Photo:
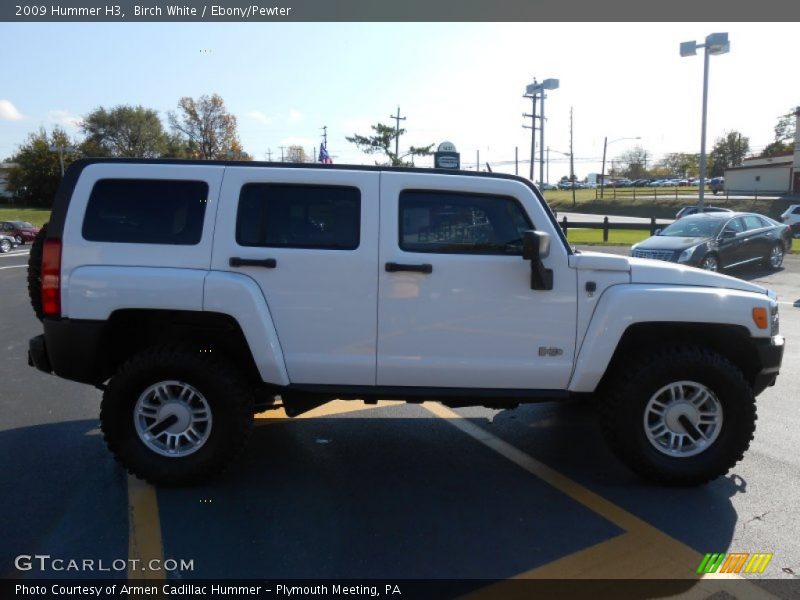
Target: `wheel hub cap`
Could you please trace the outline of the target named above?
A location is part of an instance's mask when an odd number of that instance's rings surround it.
[[[147,448],[163,456],[180,457],[194,453],[204,445],[210,435],[212,426],[212,416],[208,402],[199,391],[187,383],[172,380],[157,383],[149,387],[140,395],[134,410],[134,423],[137,434]]]
[[[776,246],[772,248],[771,257],[771,262],[772,266],[777,268],[781,265],[783,254],[782,250]]]
[[[667,385],[655,392],[648,402],[644,414],[644,427],[648,441],[660,452],[671,457],[690,457],[705,451],[717,438],[721,429],[723,417],[721,404],[711,390],[702,384],[690,381],[678,381]]]

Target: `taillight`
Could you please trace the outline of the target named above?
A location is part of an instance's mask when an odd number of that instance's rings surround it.
[[[61,311],[60,300],[60,278],[62,243],[60,239],[45,239],[43,249],[41,276],[41,287],[42,309],[44,314],[50,316],[60,316]]]

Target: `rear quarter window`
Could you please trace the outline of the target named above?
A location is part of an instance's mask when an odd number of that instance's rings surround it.
[[[103,179],[94,184],[87,206],[82,229],[83,238],[89,241],[121,243],[178,245],[194,245],[200,242],[209,189],[205,181],[131,179]]]

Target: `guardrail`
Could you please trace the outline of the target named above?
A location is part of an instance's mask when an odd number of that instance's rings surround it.
[[[609,229],[637,230],[644,231],[649,231],[651,236],[655,234],[656,229],[665,227],[665,225],[658,226],[654,217],[650,217],[650,223],[611,223],[608,216],[603,218],[603,222],[570,222],[565,215],[559,222],[565,236],[568,232],[569,228],[588,229],[601,229],[603,232],[603,241],[608,242]]]

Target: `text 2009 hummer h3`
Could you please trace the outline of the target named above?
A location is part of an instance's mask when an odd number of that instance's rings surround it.
[[[45,331],[30,341],[29,360],[37,369],[102,388],[101,425],[108,447],[130,472],[159,484],[193,483],[219,472],[246,443],[254,414],[280,397],[290,416],[332,399],[438,400],[450,406],[514,407],[517,403],[594,395],[607,440],[620,459],[642,476],[663,483],[698,484],[724,474],[744,455],[756,428],[755,396],[776,380],[783,353],[775,295],[757,285],[693,268],[649,260],[572,250],[538,191],[528,181],[512,176],[430,170],[219,162],[119,160],[97,159],[73,163],[59,189],[50,222],[31,251],[29,275],[32,302]]]

